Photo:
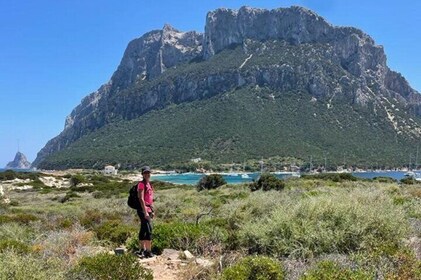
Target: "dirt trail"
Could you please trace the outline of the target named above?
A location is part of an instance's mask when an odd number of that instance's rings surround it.
[[[171,250],[165,249],[162,255],[151,258],[145,259],[139,259],[139,261],[144,267],[152,270],[153,274],[154,280],[181,280],[182,278],[180,274],[184,268],[187,265],[187,261],[179,259],[180,252],[175,250]]]

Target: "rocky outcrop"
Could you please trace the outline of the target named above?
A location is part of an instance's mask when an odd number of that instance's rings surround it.
[[[382,46],[377,46],[372,38],[360,30],[350,27],[335,27],[313,12],[301,7],[284,8],[268,10],[243,7],[239,10],[219,9],[208,13],[206,20],[205,33],[189,32],[181,32],[168,25],[161,30],[152,31],[129,43],[119,66],[110,81],[82,100],[81,104],[75,108],[67,118],[65,128],[61,134],[48,142],[46,146],[40,151],[34,163],[35,166],[46,157],[66,147],[81,137],[117,119],[134,119],[153,109],[160,109],[172,104],[177,104],[210,97],[239,87],[252,86],[264,86],[279,91],[303,90],[310,93],[317,99],[324,99],[329,107],[335,99],[354,105],[363,106],[374,103],[381,109],[387,111],[397,130],[396,119],[392,112],[390,99],[395,101],[416,114],[421,115],[421,99],[419,93],[412,89],[401,75],[392,71],[387,67],[385,54]],[[244,57],[239,57],[235,67],[218,71],[204,71],[197,73],[193,67],[182,75],[163,77],[168,70],[180,67],[188,67],[190,63],[210,63],[221,51],[238,46],[242,48]],[[270,56],[273,51],[291,52],[289,56],[258,65],[254,61],[255,57]]]
[[[76,107],[66,119],[63,132],[58,136],[50,140],[46,145],[38,154],[36,159],[33,164],[35,166],[44,158],[49,155],[64,148],[85,134],[105,125],[112,119],[121,112],[114,112],[109,109],[111,97],[117,95],[121,92],[134,85],[154,79],[161,74],[167,69],[179,64],[185,63],[201,55],[202,51],[202,47],[203,35],[194,31],[188,32],[181,32],[167,24],[161,30],[157,30],[146,33],[141,37],[130,42],[126,49],[120,64],[108,83],[104,84],[100,88],[83,99],[80,105]],[[142,109],[139,113],[143,113]]]
[[[8,169],[28,169],[31,167],[31,163],[29,162],[24,154],[20,152],[17,152],[15,156],[14,160],[8,163],[5,168]]]

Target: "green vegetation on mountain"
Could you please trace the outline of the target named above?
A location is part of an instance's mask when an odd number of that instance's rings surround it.
[[[278,93],[265,88],[248,88],[225,93],[209,99],[171,106],[162,110],[153,111],[139,118],[129,121],[115,122],[83,137],[66,149],[51,156],[40,166],[44,168],[92,167],[101,168],[106,164],[121,164],[123,168],[138,167],[146,163],[163,167],[199,157],[216,163],[241,162],[247,159],[257,159],[275,156],[286,157],[291,156],[307,161],[312,154],[314,164],[324,164],[324,156],[328,157],[328,165],[339,165],[343,163],[367,167],[374,165],[391,166],[404,165],[407,161],[409,153],[417,144],[397,135],[385,118],[379,118],[362,109],[338,103],[328,110],[325,103],[320,101],[313,101],[309,94],[302,92]]]
[[[168,70],[152,81],[143,81],[115,96],[109,106],[125,103],[127,112],[115,117],[111,123],[83,136],[66,148],[47,157],[38,167],[46,169],[60,169],[73,167],[102,168],[106,164],[120,164],[122,168],[136,168],[146,163],[164,168],[174,168],[185,165],[193,158],[200,158],[211,164],[217,164],[274,158],[285,162],[287,158],[309,165],[310,157],[314,166],[327,164],[330,168],[345,164],[363,167],[393,167],[407,164],[410,153],[416,151],[417,137],[411,134],[414,127],[400,121],[411,118],[412,125],[421,123],[417,116],[409,115],[393,98],[384,104],[377,99],[369,99],[364,106],[355,102],[350,94],[358,84],[357,79],[330,58],[331,46],[322,44],[306,44],[295,46],[282,41],[254,42],[250,41],[247,46],[252,55],[248,57],[240,45],[224,50],[207,61],[191,62]],[[147,99],[149,94],[157,89],[170,88],[181,81],[202,81],[210,78],[215,79],[235,79],[227,82],[226,88],[212,89],[198,100],[178,103],[169,95],[159,97],[167,99],[166,106],[149,112],[139,117],[134,114],[139,99]],[[321,95],[316,98],[305,85],[295,84],[306,80],[323,81],[326,91],[330,92],[344,76],[348,81],[341,92],[331,96],[321,90]],[[277,68],[294,69],[299,68],[301,64],[305,67],[315,67],[301,73],[283,72],[285,82],[275,86],[264,83],[265,79],[275,79]],[[239,73],[247,79],[260,73],[262,81],[253,86],[238,86],[230,89],[230,85],[237,83],[237,69],[249,58]],[[391,109],[397,126],[403,128],[398,133],[390,119]]]

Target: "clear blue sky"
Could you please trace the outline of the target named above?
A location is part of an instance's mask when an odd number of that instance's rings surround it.
[[[412,0],[389,1],[379,0],[345,0],[253,1],[185,0],[181,1],[167,0],[153,1],[131,0],[75,0],[71,1],[43,0],[0,0],[0,167],[4,167],[14,156],[20,142],[20,151],[27,155],[31,163],[35,158],[37,152],[52,138],[63,130],[65,118],[83,97],[96,90],[102,84],[108,81],[118,65],[129,41],[153,29],[161,29],[164,24],[168,23],[182,31],[195,30],[203,33],[206,13],[219,7],[238,8],[244,5],[262,8],[288,7],[292,5],[304,6],[316,12],[334,25],[357,27],[372,36],[378,45],[383,45],[388,59],[389,67],[403,74],[414,88],[421,92],[421,2]]]

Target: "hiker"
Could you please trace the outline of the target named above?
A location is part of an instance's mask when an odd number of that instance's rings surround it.
[[[151,251],[152,241],[152,220],[154,215],[153,206],[153,187],[150,182],[151,171],[149,166],[145,166],[141,168],[143,180],[138,183],[138,197],[141,205],[140,209],[137,209],[137,213],[139,217],[141,222],[139,234],[139,242],[140,254],[143,253],[143,257],[147,258],[154,257]]]

